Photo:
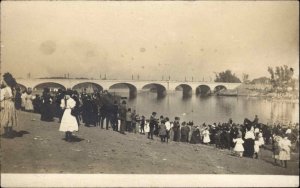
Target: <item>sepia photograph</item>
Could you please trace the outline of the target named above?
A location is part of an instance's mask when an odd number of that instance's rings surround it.
[[[1,166],[1,187],[235,187],[299,187],[299,3],[294,1],[79,1],[1,1],[1,16],[0,113],[1,143],[0,158]]]

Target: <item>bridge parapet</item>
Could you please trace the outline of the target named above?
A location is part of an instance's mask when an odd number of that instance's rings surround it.
[[[84,83],[91,83],[99,85],[104,90],[109,90],[113,85],[120,84],[125,84],[131,89],[137,90],[137,91],[145,89],[145,86],[151,86],[158,87],[162,88],[167,91],[174,91],[178,87],[182,87],[182,88],[194,91],[201,85],[208,86],[212,92],[217,86],[223,86],[228,89],[234,89],[238,87],[241,83],[232,83],[210,82],[199,82],[165,81],[156,81],[134,80],[101,80],[79,79],[18,79],[17,82],[26,87],[34,88],[40,84],[47,83],[55,83],[59,84],[63,86],[67,89],[68,88],[74,88],[76,85]]]

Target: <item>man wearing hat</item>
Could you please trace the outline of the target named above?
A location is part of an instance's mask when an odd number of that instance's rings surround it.
[[[126,101],[122,101],[121,105],[119,109],[119,118],[121,122],[120,125],[120,132],[121,134],[125,134],[126,118],[127,109],[126,106]]]
[[[148,134],[148,138],[154,139],[153,138],[154,128],[157,123],[156,115],[157,113],[156,112],[152,112],[152,114],[150,118],[149,126],[150,128],[150,132]]]
[[[175,120],[173,126],[174,136],[173,140],[176,142],[179,142],[180,140],[180,123],[179,122],[180,118],[179,117],[175,117]]]

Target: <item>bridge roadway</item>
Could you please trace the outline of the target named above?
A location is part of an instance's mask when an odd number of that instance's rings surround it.
[[[78,89],[86,87],[91,87],[94,89],[103,90],[107,90],[115,88],[119,85],[127,86],[129,89],[130,96],[136,96],[137,92],[142,90],[155,88],[157,92],[158,96],[165,96],[168,92],[172,92],[180,88],[182,89],[184,95],[191,95],[193,92],[196,93],[200,92],[201,89],[206,91],[213,92],[222,89],[234,89],[238,87],[241,83],[233,83],[211,82],[204,82],[176,81],[172,81],[162,80],[158,81],[134,80],[114,80],[80,79],[18,79],[17,81],[21,87],[26,88],[31,87],[34,91],[39,90],[45,87],[48,87],[52,90],[60,88],[65,89]]]

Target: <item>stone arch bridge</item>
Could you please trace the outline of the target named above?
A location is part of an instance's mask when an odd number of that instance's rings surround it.
[[[149,90],[156,91],[158,96],[164,96],[168,93],[173,92],[177,90],[181,90],[183,92],[183,96],[188,96],[194,93],[199,94],[204,94],[213,93],[222,89],[234,89],[238,87],[241,83],[232,83],[210,82],[202,82],[168,81],[155,81],[133,80],[102,80],[80,79],[18,79],[17,81],[20,87],[25,88],[31,87],[34,91],[43,89],[45,87],[49,87],[51,91],[59,88],[66,89],[81,89],[88,86],[98,90],[108,90],[121,86],[129,88],[130,97],[135,97],[139,91],[145,90]]]

